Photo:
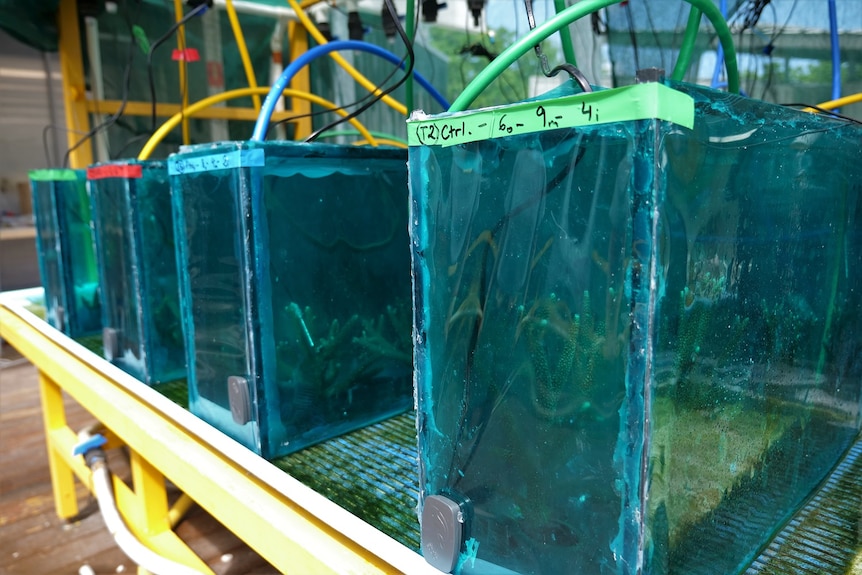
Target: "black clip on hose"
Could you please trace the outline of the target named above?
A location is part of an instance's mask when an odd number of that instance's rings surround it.
[[[554,77],[561,71],[565,71],[581,88],[586,93],[592,92],[592,88],[589,82],[583,73],[571,63],[566,63],[559,65],[551,70],[546,55],[543,54],[539,43],[534,46],[535,53],[540,61],[543,74],[547,77]],[[532,0],[524,0],[530,29],[533,30],[536,26],[532,5]]]

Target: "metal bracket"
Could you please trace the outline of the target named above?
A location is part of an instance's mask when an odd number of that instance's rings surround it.
[[[119,354],[119,345],[118,330],[108,327],[103,327],[103,349],[105,358],[110,361],[117,359]]]
[[[534,50],[539,60],[543,74],[547,77],[554,77],[561,71],[568,73],[572,80],[578,83],[584,93],[592,92],[592,88],[584,74],[576,67],[569,63],[562,63],[551,70],[547,57],[542,51],[540,44],[535,44]],[[529,27],[531,31],[536,27],[535,19],[532,6],[532,0],[524,0],[527,13]]]
[[[230,409],[233,420],[239,425],[244,425],[251,420],[251,396],[248,381],[245,377],[239,376],[229,376],[227,381],[228,387],[228,396]]]
[[[438,495],[432,495],[425,498],[421,518],[421,552],[426,561],[435,568],[445,573],[449,573],[455,568],[460,554],[464,536],[464,519],[460,504],[446,497]]]

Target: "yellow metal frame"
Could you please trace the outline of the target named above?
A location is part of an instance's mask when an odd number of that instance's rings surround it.
[[[440,574],[415,553],[365,523],[223,435],[144,384],[134,379],[55,330],[19,305],[10,304],[0,293],[0,335],[38,368],[49,460],[57,514],[66,519],[78,512],[75,490],[75,476],[88,486],[90,473],[81,456],[71,456],[78,435],[66,423],[63,394],[67,393],[107,429],[111,445],[126,445],[130,449],[133,489],[115,477],[114,484],[118,507],[128,526],[151,549],[181,563],[211,574],[204,562],[190,550],[171,529],[171,521],[182,510],[167,507],[166,478],[283,573],[378,573]]]
[[[76,0],[60,0],[58,8],[59,58],[62,79],[63,93],[65,109],[68,147],[71,149],[85,133],[90,130],[90,118],[87,110],[85,77],[83,68],[78,15]],[[83,168],[93,163],[91,141],[88,140],[69,154],[70,167]]]
[[[83,63],[76,0],[60,0],[58,10],[59,52],[66,120],[68,147],[72,148],[91,127],[90,113],[114,114],[122,104],[115,100],[101,100],[88,98]],[[295,121],[295,139],[302,140],[312,132],[311,118],[305,115],[311,112],[310,102],[293,99],[290,109],[273,115],[273,122],[295,115],[303,116]],[[256,120],[259,114],[253,108],[215,108],[199,115],[203,119]],[[289,57],[291,61],[308,49],[308,38],[305,29],[295,21],[288,24]],[[85,168],[94,163],[91,143],[89,139],[69,154],[69,168]],[[153,110],[150,102],[128,101],[123,113],[130,116],[149,116]],[[157,104],[156,115],[165,119],[172,116],[188,106],[187,90],[183,90],[185,101],[180,104]],[[290,88],[306,92],[310,92],[310,75],[307,67],[293,78]],[[188,80],[184,61],[179,61],[178,68],[181,86]],[[185,118],[182,127],[184,141],[188,141],[188,119]],[[174,4],[179,7],[175,17],[182,18],[182,0],[175,0]],[[179,29],[177,37],[178,46],[184,45],[183,29]]]

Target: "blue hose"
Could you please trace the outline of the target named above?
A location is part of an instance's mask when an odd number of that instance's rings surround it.
[[[275,82],[262,105],[261,110],[253,131],[252,140],[261,141],[265,140],[271,116],[282,93],[296,74],[309,63],[319,57],[335,51],[353,50],[366,52],[376,55],[404,68],[405,62],[394,54],[376,45],[366,42],[350,40],[341,40],[317,46],[305,52],[287,66]],[[421,86],[446,110],[451,106],[442,95],[420,74],[414,70],[413,75],[417,82]]]
[[[829,0],[828,4],[830,28],[831,50],[832,62],[832,100],[838,100],[841,96],[841,67],[839,43],[838,33],[837,12],[835,0]]]

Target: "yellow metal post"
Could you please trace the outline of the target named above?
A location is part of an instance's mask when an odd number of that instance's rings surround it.
[[[176,32],[177,38],[177,45],[180,52],[180,59],[178,60],[179,78],[179,83],[181,94],[181,109],[183,110],[188,107],[188,95],[186,57],[186,46],[184,25],[181,25]],[[174,0],[175,19],[177,23],[183,19],[183,0]],[[183,143],[187,145],[190,143],[190,131],[188,119],[184,118],[182,124]]]
[[[41,370],[39,376],[40,393],[49,464],[56,510],[59,517],[64,518],[72,517],[78,513],[78,508],[73,469],[66,462],[54,438],[54,431],[67,427],[62,389]]]
[[[130,464],[134,491],[137,497],[138,512],[142,520],[142,529],[148,536],[160,533],[170,529],[168,518],[168,507],[164,476],[144,459],[135,451],[130,452]]]
[[[157,493],[159,509],[163,509],[161,475],[169,480],[279,570],[288,573],[342,574],[347,573],[432,575],[437,572],[417,554],[400,545],[296,481],[212,429],[152,389],[123,374],[16,305],[6,305],[0,293],[0,335],[38,367],[51,382],[57,382],[53,400],[60,398],[59,386],[146,462],[133,474],[138,478],[134,493],[125,483],[114,477],[114,491],[118,507],[127,525],[144,544],[166,557],[209,573],[213,573],[171,530],[144,537],[137,491]],[[65,465],[87,484],[88,471],[81,457],[70,455],[77,438],[66,426],[51,432],[66,459]],[[161,514],[150,508],[145,513]]]
[[[76,0],[60,0],[58,14],[60,70],[61,69],[67,133],[67,140],[70,150],[90,129],[90,120],[87,110],[85,77],[83,68]],[[94,162],[89,138],[69,154],[69,168],[84,168]]]
[[[311,102],[293,98],[290,109],[293,114],[303,116],[294,121],[295,129],[295,140],[302,140],[312,133],[312,118],[308,115],[311,111]],[[291,62],[297,59],[300,55],[308,50],[308,33],[300,22],[290,21],[288,25],[289,58]],[[310,93],[310,70],[307,65],[295,75],[291,83],[291,88]]]

